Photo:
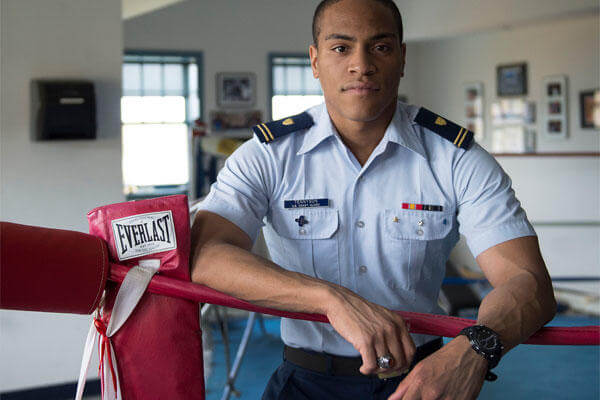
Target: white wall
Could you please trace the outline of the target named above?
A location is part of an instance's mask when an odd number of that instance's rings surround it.
[[[569,88],[568,99],[569,137],[565,141],[550,140],[538,134],[537,147],[538,152],[598,152],[600,148],[600,135],[598,130],[580,129],[579,106],[579,91],[600,87],[600,17],[596,12],[590,15],[574,17],[496,32],[475,34],[443,40],[418,42],[412,60],[417,62],[416,91],[410,96],[412,100],[461,123],[464,115],[463,82],[480,81],[484,83],[484,96],[486,107],[486,136],[482,142],[485,147],[491,147],[490,105],[496,98],[495,70],[497,65],[522,61],[527,62],[529,70],[529,94],[526,98],[538,104],[538,133],[541,132],[540,106],[542,97],[542,80],[545,75],[567,74]],[[539,234],[542,250],[551,274],[556,276],[597,275],[600,268],[600,226],[574,227],[552,227],[534,224],[538,222],[600,222],[600,159],[596,157],[499,157],[498,160],[512,178],[516,192]],[[452,257],[457,263],[475,266],[474,260],[459,245]],[[598,292],[600,284],[560,285]]]
[[[267,90],[267,53],[272,52],[307,52],[310,41],[310,23],[313,10],[318,1],[285,1],[286,7],[272,3],[278,11],[285,11],[286,17],[266,7],[260,7],[262,2],[226,0],[212,2],[200,1],[188,1],[148,14],[124,21],[124,37],[125,49],[142,49],[199,50],[204,52],[204,96],[206,100],[205,115],[216,108],[216,72],[230,72],[251,71],[257,74],[257,108],[262,110],[266,118]]]
[[[419,42],[412,60],[417,63],[416,91],[412,97],[414,101],[460,122],[464,113],[463,90],[462,86],[464,82],[479,81],[484,82],[484,98],[486,106],[486,125],[489,131],[491,118],[489,105],[496,97],[496,65],[527,61],[529,73],[529,94],[527,98],[538,103],[538,118],[540,113],[539,107],[542,96],[542,78],[551,75],[563,74],[568,76],[569,130],[570,138],[566,141],[553,140],[538,136],[538,152],[597,151],[600,144],[600,136],[597,132],[581,129],[579,119],[579,91],[600,87],[600,18],[597,12],[590,15],[543,23],[497,32],[473,34],[452,39]],[[482,143],[487,146],[492,143],[488,134]],[[537,127],[541,133],[541,124]]]
[[[188,1],[145,15],[127,20],[124,25],[124,35],[125,49],[202,51],[204,55],[204,92],[206,103],[204,108],[205,114],[216,109],[216,74],[220,72],[254,72],[257,77],[257,101],[255,108],[263,111],[263,119],[271,119],[267,109],[268,85],[268,54],[273,52],[286,53],[308,53],[308,48],[312,40],[311,28],[312,16],[318,0],[280,0],[276,1],[258,0],[249,1],[231,0],[222,0],[214,2],[196,1]],[[401,83],[400,93],[410,92],[411,81],[407,79]]]
[[[122,45],[121,0],[1,0],[1,173],[0,210],[1,220],[42,226],[87,231],[86,212],[98,205],[122,201],[120,118],[120,93]],[[88,316],[77,316],[1,311],[0,372],[0,391],[4,391],[74,381],[79,373],[79,364],[89,320]],[[96,86],[98,139],[91,141],[34,142],[30,140],[30,110],[29,83],[33,78],[73,78],[94,80]]]

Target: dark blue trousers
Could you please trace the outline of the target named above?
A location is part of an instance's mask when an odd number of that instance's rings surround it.
[[[360,376],[356,377],[336,376],[318,373],[298,366],[288,361],[284,361],[272,375],[262,396],[262,400],[351,400],[362,399],[385,400],[393,393],[405,375],[383,380],[375,376]]]

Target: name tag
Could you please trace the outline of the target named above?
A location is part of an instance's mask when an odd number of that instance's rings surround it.
[[[320,207],[329,207],[329,199],[303,199],[301,200],[284,200],[284,208],[288,209],[291,208],[297,208]]]

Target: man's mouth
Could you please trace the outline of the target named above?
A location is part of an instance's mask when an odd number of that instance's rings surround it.
[[[376,92],[380,90],[379,86],[372,83],[366,82],[353,82],[342,87],[342,92],[358,94],[368,94]]]

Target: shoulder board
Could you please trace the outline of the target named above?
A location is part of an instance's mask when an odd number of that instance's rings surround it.
[[[450,141],[456,146],[463,149],[468,149],[472,142],[474,134],[469,130],[458,125],[453,122],[442,117],[422,107],[418,112],[414,120],[415,122],[441,136],[447,140]]]
[[[263,143],[269,143],[281,137],[293,132],[309,128],[314,124],[312,117],[306,112],[294,116],[271,122],[258,124],[252,128],[259,140]]]

